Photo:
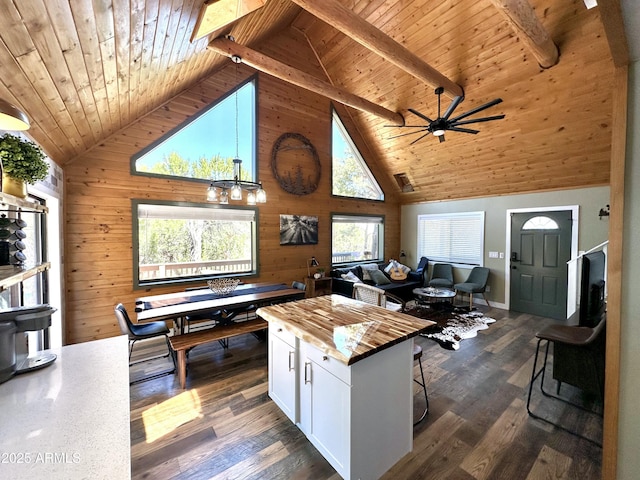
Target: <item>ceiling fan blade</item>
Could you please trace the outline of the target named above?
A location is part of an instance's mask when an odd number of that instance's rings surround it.
[[[409,108],[408,107],[408,111],[422,118],[428,122],[433,124],[433,120],[419,112],[413,109]]]
[[[467,133],[476,134],[480,132],[477,130],[463,128],[455,127],[450,127],[446,130],[453,131]]]
[[[502,102],[502,98],[497,98],[485,104],[475,108],[461,115],[450,120],[451,123],[457,122],[457,121],[467,117],[498,104]]]
[[[430,132],[428,132],[426,133],[417,139],[411,142],[409,145],[413,145],[414,144],[423,138],[430,134]]]
[[[446,111],[443,117],[442,118],[446,120],[453,112],[462,101],[465,98],[461,96],[456,96]]]
[[[479,122],[484,122],[502,119],[506,116],[504,115],[495,115],[497,116],[486,117],[475,119],[461,121],[451,122],[450,123],[451,126],[455,126],[469,124]]]
[[[414,135],[412,134],[420,133],[424,131],[428,131],[428,129],[423,127],[423,129],[396,135],[391,137],[388,137],[388,139],[393,139],[409,135]]]

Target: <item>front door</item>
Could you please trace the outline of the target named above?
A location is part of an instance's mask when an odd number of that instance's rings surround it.
[[[567,263],[570,259],[571,247],[572,211],[552,211],[550,212],[537,212],[513,213],[511,217],[511,254],[510,309],[516,311],[557,319],[566,319],[568,271]]]

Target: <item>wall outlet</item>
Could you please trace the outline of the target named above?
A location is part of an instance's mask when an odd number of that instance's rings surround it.
[[[499,254],[499,258],[502,259],[504,259],[504,252],[500,252]]]

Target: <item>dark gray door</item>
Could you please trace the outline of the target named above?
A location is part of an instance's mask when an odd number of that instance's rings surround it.
[[[566,319],[568,269],[567,265],[571,252],[571,236],[572,222],[571,211],[555,211],[553,212],[538,212],[514,213],[511,217],[511,254],[510,309],[516,311],[557,319]]]

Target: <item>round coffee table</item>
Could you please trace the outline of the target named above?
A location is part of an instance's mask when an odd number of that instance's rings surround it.
[[[416,288],[412,291],[416,298],[416,302],[424,304],[428,303],[447,302],[452,303],[457,293],[453,290],[444,288],[427,287],[423,288]]]

